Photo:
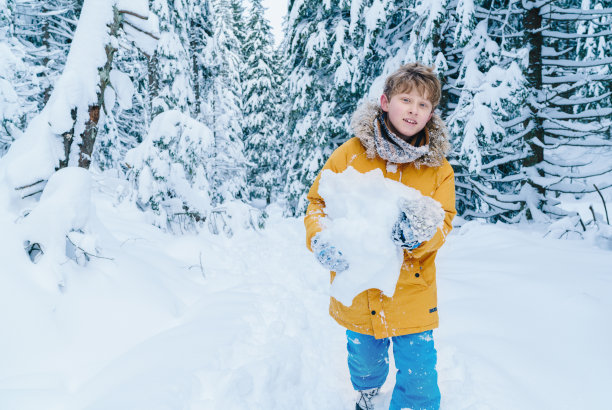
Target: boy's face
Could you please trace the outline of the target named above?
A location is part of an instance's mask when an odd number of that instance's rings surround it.
[[[420,132],[431,118],[433,113],[433,107],[431,101],[414,86],[411,91],[397,94],[392,97],[390,101],[384,93],[381,97],[381,108],[388,113],[388,118],[392,125],[399,134],[410,137]]]

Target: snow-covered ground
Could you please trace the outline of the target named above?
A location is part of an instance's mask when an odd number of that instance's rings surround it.
[[[230,239],[209,234],[173,236],[148,225],[141,214],[127,203],[113,205],[111,180],[104,180],[94,194],[98,218],[118,240],[118,247],[107,250],[109,259],[92,259],[86,268],[69,261],[63,265],[64,290],[52,291],[40,286],[40,272],[15,269],[11,255],[4,252],[0,277],[0,409],[90,410],[235,409],[354,409],[354,394],[347,375],[344,331],[328,315],[329,276],[304,247],[304,228],[300,219],[284,219],[274,210],[263,232],[239,231]],[[610,409],[612,374],[612,252],[596,248],[586,242],[543,238],[543,231],[533,226],[485,225],[473,222],[453,231],[438,256],[440,328],[435,331],[443,409]],[[392,372],[376,404],[382,409],[388,405],[394,380]],[[6,215],[1,215],[0,224],[7,225]]]

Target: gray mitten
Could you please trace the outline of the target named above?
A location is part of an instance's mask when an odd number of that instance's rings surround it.
[[[321,265],[330,270],[338,273],[347,270],[349,266],[348,262],[344,258],[341,252],[334,246],[327,242],[321,241],[319,234],[316,234],[311,241],[311,247],[315,256]]]
[[[405,213],[401,212],[398,220],[393,227],[392,234],[392,238],[395,244],[400,247],[406,249],[411,250],[417,248],[422,243],[415,239],[414,233],[411,227],[410,222]]]
[[[424,196],[415,200],[409,200],[401,198],[398,203],[400,214],[396,223],[393,228],[392,237],[395,243],[405,249],[413,249],[433,237],[444,220],[445,212],[439,203],[430,197]]]

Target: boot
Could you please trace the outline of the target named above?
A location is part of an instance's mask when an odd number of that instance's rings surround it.
[[[373,410],[374,408],[372,402],[372,398],[379,393],[380,388],[374,388],[366,390],[360,391],[359,390],[360,396],[357,401],[355,409],[358,410]]]

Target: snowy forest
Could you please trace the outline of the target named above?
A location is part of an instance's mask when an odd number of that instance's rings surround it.
[[[420,61],[435,68],[444,85],[443,99],[438,109],[451,131],[454,148],[450,159],[457,177],[457,207],[462,218],[509,222],[554,220],[576,214],[562,206],[564,197],[575,198],[612,188],[612,3],[605,1],[393,1],[389,0],[317,1],[299,0],[289,2],[282,41],[276,46],[261,1],[215,0],[138,1],[2,0],[0,15],[1,64],[0,69],[0,151],[4,183],[24,198],[38,195],[52,174],[60,168],[78,166],[97,172],[111,172],[131,183],[122,197],[134,201],[160,227],[196,229],[206,224],[213,230],[222,230],[232,212],[247,213],[254,223],[263,224],[259,210],[271,203],[281,204],[286,215],[303,215],[307,189],[331,152],[350,137],[350,117],[360,102],[380,96],[385,76],[405,62]]]
[[[443,410],[609,409],[612,302],[612,0],[214,0],[0,0],[0,381],[0,409],[125,410],[222,410],[353,409],[355,404],[346,361],[346,334],[329,315],[330,275],[305,246],[304,216],[309,188],[332,152],[351,137],[351,117],[361,103],[379,101],[386,77],[403,64],[417,61],[434,68],[442,83],[442,99],[436,110],[447,124],[453,146],[448,158],[455,174],[457,217],[435,261],[440,327],[434,331]],[[365,234],[371,236],[380,208],[357,205]],[[375,400],[375,408],[389,408],[395,376],[392,371]],[[282,8],[282,31],[272,26],[267,7]]]

